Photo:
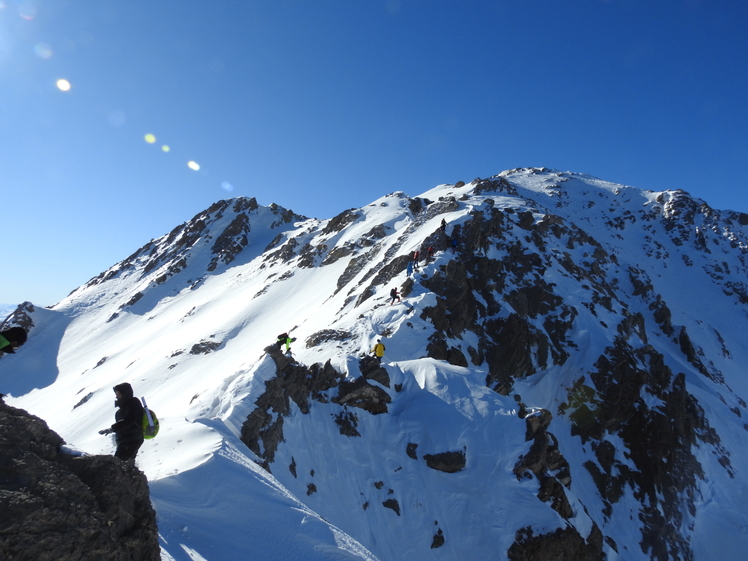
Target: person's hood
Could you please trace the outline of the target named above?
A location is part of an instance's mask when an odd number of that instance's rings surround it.
[[[121,393],[123,397],[123,401],[132,398],[134,394],[132,387],[129,383],[122,383],[113,387],[113,391]]]

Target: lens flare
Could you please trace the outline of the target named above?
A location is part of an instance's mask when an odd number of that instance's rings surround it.
[[[200,168],[199,164],[193,161],[189,161],[187,164],[187,166],[191,169],[195,171],[198,171]]]
[[[65,79],[61,79],[57,80],[56,85],[60,91],[68,91],[71,89],[71,85],[69,81]]]
[[[144,138],[147,143],[152,144],[156,142],[156,137],[152,134],[149,133],[145,135]]]
[[[29,21],[33,20],[36,16],[37,11],[35,7],[28,1],[24,1],[19,8],[18,12],[20,17],[24,19]]]
[[[164,152],[168,152],[170,151],[170,147],[167,145],[163,145],[161,148],[162,151]]]
[[[37,56],[43,59],[48,59],[53,56],[53,52],[51,48],[47,44],[43,43],[39,43],[33,48]]]
[[[234,186],[228,182],[224,181],[223,183],[222,181],[221,187],[226,191],[230,192],[234,190]]]

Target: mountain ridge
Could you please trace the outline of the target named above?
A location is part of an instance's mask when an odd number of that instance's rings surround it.
[[[438,186],[413,199],[399,191],[322,221],[243,198],[221,201],[83,285],[49,310],[25,309],[32,336],[17,358],[22,378],[36,380],[38,391],[5,376],[7,359],[0,360],[0,375],[20,406],[45,410],[62,436],[94,454],[103,447],[91,434],[94,423],[104,423],[105,383],[125,377],[147,394],[176,434],[196,432],[212,443],[244,440],[246,457],[268,469],[281,487],[363,547],[381,559],[452,559],[463,555],[533,560],[564,547],[581,558],[664,559],[710,558],[709,543],[714,534],[732,537],[738,557],[743,516],[737,506],[748,490],[738,483],[745,439],[746,386],[738,372],[747,358],[736,326],[746,326],[747,215],[714,209],[681,191],[655,193],[609,183],[585,175],[538,168],[508,170],[485,180]],[[181,452],[185,461],[166,470],[166,457],[154,448],[141,453],[144,470],[156,484],[155,507],[171,508],[157,488],[205,465],[205,449]],[[293,362],[273,353],[274,334],[286,331],[296,337]],[[388,346],[381,372],[361,359],[379,336]],[[54,372],[40,376],[32,354],[56,345]],[[414,250],[426,255],[431,246],[435,257],[410,276],[406,270]],[[391,286],[400,288],[404,302],[388,306]],[[510,513],[500,496],[509,496],[525,508]],[[492,445],[492,434],[506,434],[498,452]],[[162,542],[162,551],[179,560],[179,551]],[[478,517],[480,531],[468,529],[464,520]],[[471,489],[488,481],[490,496]],[[63,403],[50,403],[51,392],[64,396]]]

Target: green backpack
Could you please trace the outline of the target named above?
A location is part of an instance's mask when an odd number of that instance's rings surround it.
[[[142,421],[142,426],[143,434],[145,439],[153,439],[158,434],[160,426],[159,421],[154,411],[148,408],[144,397],[140,400],[142,400],[144,411]]]

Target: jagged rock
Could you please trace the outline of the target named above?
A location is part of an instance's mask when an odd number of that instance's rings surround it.
[[[659,561],[691,555],[687,539],[679,532],[685,512],[694,512],[698,478],[703,477],[703,469],[690,448],[698,441],[708,442],[719,448],[719,438],[709,426],[697,401],[685,390],[685,376],[681,374],[674,376],[665,363],[663,356],[648,345],[635,349],[622,337],[618,337],[595,364],[597,370],[590,375],[595,388],[577,383],[571,392],[568,406],[574,404],[575,412],[586,410],[584,415],[569,414],[573,422],[572,433],[594,442],[600,468],[592,462],[585,463],[606,503],[606,512],[611,512],[611,507],[622,495],[626,486],[630,487],[642,506],[639,516],[643,523],[641,548]],[[604,443],[607,432],[616,433],[627,448],[627,459],[637,467],[632,470],[623,463],[611,458],[613,449]],[[650,409],[642,397],[645,391],[662,403],[657,409]],[[729,458],[723,464],[730,473]]]
[[[359,437],[362,435],[357,431],[358,420],[357,416],[349,411],[343,411],[335,416],[335,423],[339,426],[341,435],[353,437]]]
[[[464,450],[460,451],[455,451],[433,454],[427,454],[423,456],[426,462],[427,466],[435,470],[442,471],[448,473],[454,473],[460,471],[465,468],[466,462],[466,455]]]
[[[0,558],[17,561],[156,561],[161,558],[156,523],[145,476],[136,468],[111,456],[70,456],[59,451],[64,441],[47,427],[46,423],[22,410],[7,406],[0,401]]]
[[[418,444],[414,443],[408,443],[406,447],[406,453],[410,458],[414,459],[418,459],[416,452],[416,450],[418,446]]]
[[[11,327],[18,326],[24,328],[28,332],[35,326],[31,316],[35,312],[36,308],[31,302],[25,301],[16,308],[13,313],[6,317],[0,326],[0,330],[5,330]]]
[[[496,178],[496,176],[488,179],[479,179],[474,181],[475,187],[472,191],[476,194],[482,194],[486,192],[503,192],[512,195],[517,195],[516,189],[503,177]]]
[[[390,396],[381,387],[370,385],[365,377],[361,377],[352,382],[342,381],[339,386],[338,396],[332,399],[332,401],[341,405],[347,405],[363,409],[375,415],[388,412],[387,404],[391,402]]]
[[[328,235],[340,231],[348,225],[352,223],[360,217],[360,213],[356,212],[355,209],[350,209],[344,211],[329,221],[322,231],[323,234]]]
[[[203,354],[208,354],[216,350],[221,345],[221,341],[203,340],[191,347],[190,354],[194,355]]]
[[[326,266],[332,264],[336,262],[340,259],[352,254],[356,249],[354,245],[350,244],[345,244],[341,246],[335,246],[326,256],[321,262],[321,266]]]
[[[574,516],[574,514],[562,485],[555,477],[540,477],[540,489],[537,496],[542,502],[551,502],[551,508],[559,513],[559,515],[568,520]]]
[[[552,417],[551,413],[545,409],[541,409],[539,413],[534,415],[529,415],[525,417],[526,423],[526,431],[525,440],[528,441],[533,440],[540,432],[544,433],[551,423]]]
[[[605,556],[602,550],[603,536],[597,525],[594,525],[589,537],[585,540],[574,527],[560,528],[549,534],[535,535],[531,527],[524,527],[516,533],[515,541],[509,549],[507,553],[509,561],[604,561]]]
[[[208,271],[214,271],[220,262],[227,264],[231,263],[242,250],[247,246],[248,242],[247,236],[251,230],[249,222],[249,218],[246,212],[239,212],[226,229],[218,235],[211,251],[213,256],[207,268]],[[246,206],[238,207],[250,211],[258,208],[257,201],[253,198],[248,201]]]
[[[399,516],[400,516],[400,509],[399,502],[395,499],[388,499],[382,503],[384,507],[391,509]]]
[[[373,279],[370,284],[362,293],[357,300],[356,307],[366,300],[374,294],[374,287],[386,284],[394,277],[403,271],[407,269],[407,264],[410,260],[410,256],[402,255],[393,259],[386,265],[380,269]]]
[[[440,527],[437,532],[433,537],[432,543],[430,547],[431,549],[435,549],[440,547],[444,545],[445,541],[444,535],[442,530]]]
[[[359,361],[359,368],[361,373],[364,378],[376,381],[386,387],[390,388],[390,379],[386,369],[382,367],[378,359],[372,356],[366,356]]]
[[[275,364],[278,374],[265,382],[265,391],[255,402],[256,407],[248,416],[242,426],[240,439],[256,454],[263,459],[262,466],[269,471],[279,444],[284,441],[283,429],[284,417],[291,414],[291,402],[295,403],[303,414],[309,414],[311,399],[327,403],[326,392],[339,384],[343,377],[328,361],[323,365],[318,363],[308,367],[297,363],[281,351],[277,345],[273,344],[264,349]],[[352,433],[356,428],[349,416],[343,424],[352,425],[353,430],[345,429]]]
[[[326,329],[315,333],[308,337],[305,342],[307,348],[312,348],[328,341],[345,341],[350,339],[354,336],[349,331]]]
[[[530,472],[540,481],[540,488],[537,496],[542,502],[551,502],[551,507],[567,520],[574,515],[563,486],[570,487],[571,481],[570,466],[559,450],[557,438],[547,430],[552,420],[552,414],[543,408],[539,412],[525,416],[526,428],[525,440],[533,442],[528,453],[520,457],[514,468],[514,472],[518,479],[530,477]],[[520,417],[525,412],[524,404],[520,403]]]

